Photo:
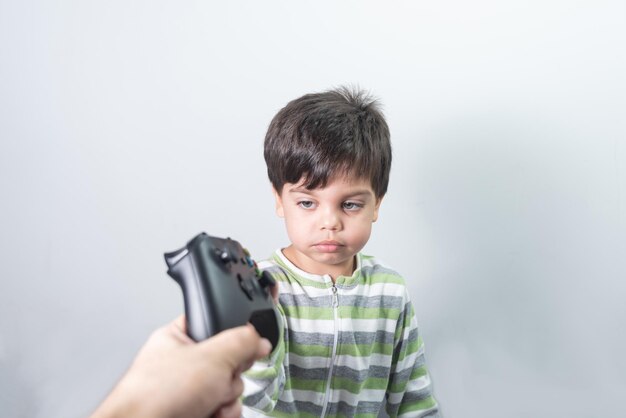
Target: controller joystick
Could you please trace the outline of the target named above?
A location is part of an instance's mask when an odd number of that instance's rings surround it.
[[[186,246],[178,250],[163,254],[168,268],[167,273],[181,286],[185,307],[187,333],[194,341],[200,341],[226,329],[251,323],[262,337],[267,338],[275,348],[279,337],[279,320],[271,295],[271,287],[275,285],[274,279],[266,271],[260,272],[247,251],[236,241],[229,238],[223,239],[201,233],[188,242]]]

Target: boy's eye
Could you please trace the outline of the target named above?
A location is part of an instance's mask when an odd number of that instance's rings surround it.
[[[344,202],[343,204],[343,208],[346,210],[357,210],[363,208],[363,205],[355,202]]]
[[[314,203],[311,201],[300,201],[299,203],[298,201],[298,206],[299,206],[305,209],[310,209],[314,207]]]

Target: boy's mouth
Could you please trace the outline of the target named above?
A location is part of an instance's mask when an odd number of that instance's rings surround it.
[[[343,246],[342,244],[336,241],[330,240],[325,240],[327,241],[322,241],[315,244],[315,247],[318,251],[323,252],[336,252],[339,248]]]

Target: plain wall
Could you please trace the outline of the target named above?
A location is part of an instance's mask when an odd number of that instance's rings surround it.
[[[175,318],[183,309],[180,288],[166,276],[162,253],[180,247],[198,231],[237,238],[259,259],[288,244],[281,221],[275,216],[262,154],[262,143],[269,120],[289,99],[344,84],[360,85],[380,98],[392,132],[394,159],[389,190],[367,249],[404,274],[418,314],[436,394],[446,418],[523,417],[623,417],[625,392],[626,198],[626,4],[622,1],[464,1],[350,2],[66,1],[0,1],[0,6],[0,355],[0,415],[8,417],[78,417],[88,415],[115,384],[153,328]]]

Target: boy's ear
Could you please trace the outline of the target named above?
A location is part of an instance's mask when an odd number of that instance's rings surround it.
[[[273,186],[272,191],[274,195],[275,201],[275,209],[276,213],[279,217],[284,218],[284,211],[282,199],[281,195],[276,190]]]
[[[384,196],[379,197],[381,198],[377,198],[375,206],[374,214],[373,218],[372,223],[376,222],[378,218],[379,209],[381,204],[384,197]]]

